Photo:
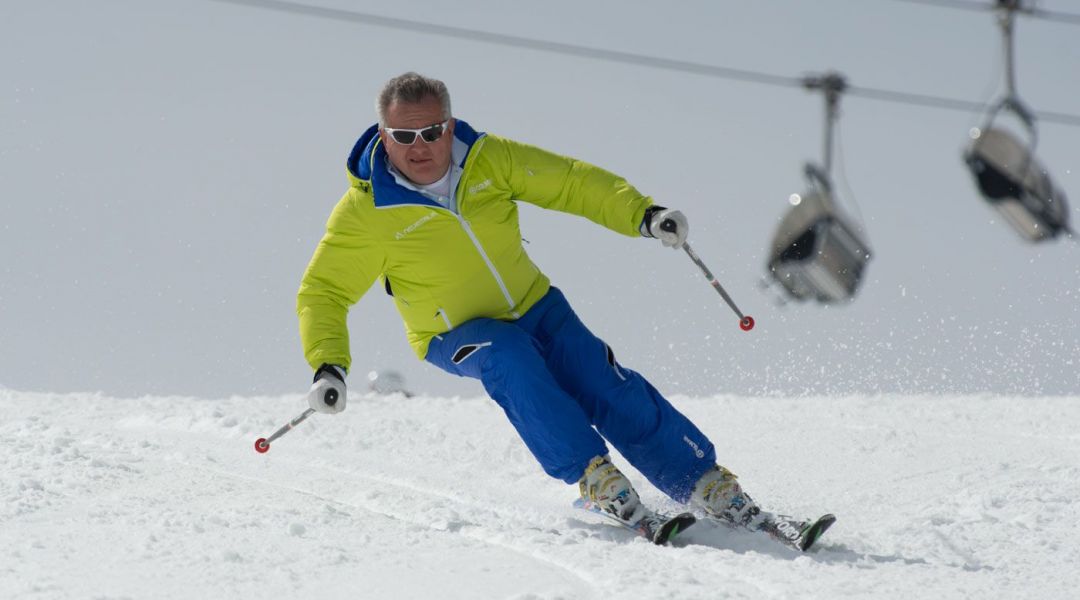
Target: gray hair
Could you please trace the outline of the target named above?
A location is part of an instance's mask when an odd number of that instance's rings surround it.
[[[376,107],[380,127],[386,127],[387,112],[391,104],[398,102],[414,104],[421,102],[428,97],[435,97],[440,103],[442,108],[444,120],[451,118],[451,108],[449,92],[445,84],[441,81],[423,76],[415,72],[410,71],[391,79],[385,83],[376,99]]]

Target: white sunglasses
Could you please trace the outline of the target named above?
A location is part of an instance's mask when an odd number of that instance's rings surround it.
[[[439,140],[446,131],[449,120],[443,122],[434,124],[420,129],[394,128],[383,128],[396,143],[403,145],[410,145],[414,144],[418,136],[426,143],[433,143]]]

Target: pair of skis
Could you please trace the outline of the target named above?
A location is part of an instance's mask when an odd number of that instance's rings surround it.
[[[667,545],[680,533],[695,523],[696,519],[691,513],[686,512],[675,515],[666,515],[646,509],[646,513],[638,522],[631,524],[623,522],[586,499],[580,498],[574,501],[574,507],[603,516],[608,522],[633,532],[659,545]],[[816,542],[837,519],[830,513],[811,521],[762,512],[764,516],[751,531],[760,532],[788,547],[803,552],[810,550]],[[731,526],[731,524],[717,519],[718,522]]]

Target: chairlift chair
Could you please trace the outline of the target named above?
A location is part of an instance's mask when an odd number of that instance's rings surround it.
[[[870,258],[870,252],[857,226],[837,206],[833,199],[831,185],[822,173],[812,165],[807,165],[806,171],[813,184],[811,191],[800,197],[781,221],[773,240],[768,267],[771,274],[797,300],[814,299],[823,303],[843,302],[853,298],[858,288],[865,266]]]
[[[1067,200],[1064,194],[1052,181],[1047,171],[1034,156],[1036,137],[1033,122],[1028,112],[1014,99],[1007,99],[997,108],[1011,108],[1028,127],[1029,140],[1026,144],[1004,128],[992,126],[993,114],[986,127],[973,132],[974,139],[965,152],[964,159],[971,170],[979,190],[986,201],[1001,213],[1004,218],[1018,233],[1029,241],[1036,242],[1052,238],[1063,232],[1069,233]]]
[[[1024,8],[1019,0],[998,0],[997,5],[1003,41],[1006,89],[1004,96],[989,113],[983,127],[972,131],[973,140],[963,154],[984,199],[1000,212],[1008,223],[1022,236],[1032,242],[1053,238],[1062,232],[1071,233],[1068,224],[1068,208],[1064,193],[1054,184],[1046,170],[1034,156],[1037,139],[1034,115],[1020,100],[1016,90],[1013,25],[1015,12]],[[1003,111],[1012,112],[1025,126],[1028,136],[1026,144],[1006,130],[993,125],[994,118]]]
[[[797,300],[814,299],[823,303],[835,303],[852,299],[858,288],[865,267],[870,258],[870,251],[859,226],[840,210],[836,202],[830,177],[833,135],[833,129],[838,118],[839,95],[846,89],[846,81],[838,72],[804,78],[804,86],[811,90],[823,90],[825,98],[824,169],[808,163],[804,170],[810,189],[804,196],[793,196],[792,205],[780,223],[774,236],[767,265],[770,274]]]

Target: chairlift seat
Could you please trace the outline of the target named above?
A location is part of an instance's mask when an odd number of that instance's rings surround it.
[[[1007,131],[999,128],[987,128],[975,139],[965,153],[964,157],[985,200],[997,209],[1011,226],[1021,235],[1030,241],[1038,241],[1054,237],[1063,231],[1068,232],[1068,208],[1064,193],[1054,185],[1047,172],[1034,156],[1030,148]]]
[[[768,269],[787,291],[798,300],[815,299],[824,303],[847,301],[853,297],[859,285],[865,265],[870,259],[869,249],[856,228],[847,217],[838,211],[826,191],[818,191],[804,196],[798,204],[792,207],[782,220],[775,235]]]

